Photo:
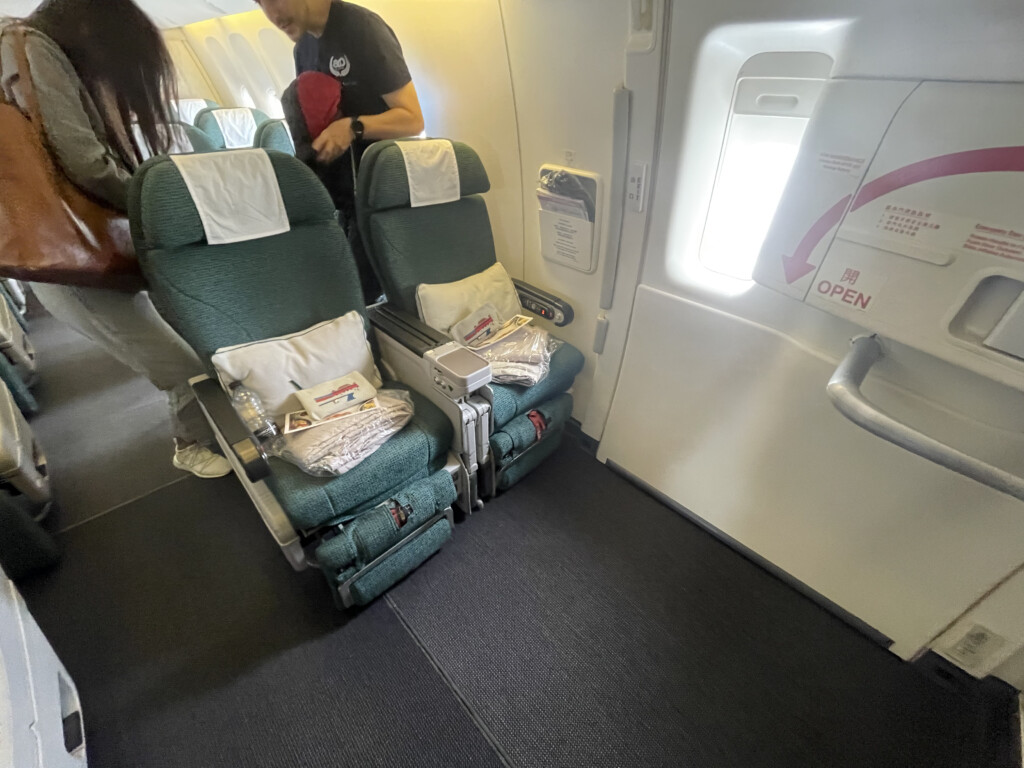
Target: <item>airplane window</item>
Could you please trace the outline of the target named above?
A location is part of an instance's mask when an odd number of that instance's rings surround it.
[[[739,79],[735,89],[731,113],[698,255],[707,269],[744,281],[751,281],[754,266],[796,158],[800,143],[824,80],[756,77]]]
[[[244,83],[240,72],[225,49],[217,39],[211,36],[204,41],[207,49],[212,57],[221,77],[230,89],[236,84]],[[255,109],[256,105],[248,88],[244,85],[239,85],[238,90],[237,106]]]
[[[209,92],[202,70],[198,65],[189,50],[187,44],[179,40],[167,40],[168,50],[174,63],[177,80],[178,93],[180,98],[215,98],[215,94]]]
[[[241,106],[252,109],[256,108],[255,102],[247,87],[243,85],[239,90],[239,101]]]
[[[252,88],[255,95],[259,97],[262,103],[255,105],[265,111],[273,117],[283,117],[283,110],[280,105],[280,101],[276,96],[275,86],[263,62],[257,53],[243,36],[237,33],[232,33],[229,39],[232,50],[243,71],[247,81]]]
[[[294,77],[293,45],[283,33],[274,28],[263,28],[258,35],[260,46],[271,68],[271,73],[280,89],[287,87]]]

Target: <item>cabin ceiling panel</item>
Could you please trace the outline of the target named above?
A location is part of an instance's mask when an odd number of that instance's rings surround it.
[[[195,22],[251,10],[253,9],[253,0],[135,0],[151,17],[157,25],[163,28],[174,28]],[[27,15],[40,5],[39,0],[0,0],[0,16],[12,16],[19,17]]]

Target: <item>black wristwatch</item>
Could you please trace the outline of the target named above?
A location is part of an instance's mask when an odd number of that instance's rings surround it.
[[[351,121],[351,129],[355,140],[362,140],[364,135],[364,125],[358,116]]]

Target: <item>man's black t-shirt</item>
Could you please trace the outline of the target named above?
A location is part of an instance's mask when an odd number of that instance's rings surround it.
[[[407,85],[411,80],[397,36],[379,15],[363,7],[339,0],[333,0],[323,34],[318,38],[306,33],[295,46],[294,53],[297,76],[309,70],[333,75],[342,82],[341,114],[347,118],[384,113],[389,108],[382,97]],[[330,164],[315,169],[329,191],[336,206],[350,219],[354,205],[351,151],[346,153]],[[353,146],[357,165],[366,146]]]
[[[296,76],[308,70],[331,74],[342,82],[342,115],[350,117],[379,114],[389,109],[382,97],[407,85],[411,80],[398,39],[381,17],[366,8],[339,0],[333,0],[323,34],[319,38],[305,34],[295,46]]]
[[[389,109],[382,96],[398,90],[410,83],[411,79],[397,36],[380,16],[363,7],[339,0],[332,1],[323,34],[319,38],[305,34],[294,47],[296,77],[309,70],[332,75],[342,83],[341,116],[352,118],[383,113]],[[313,166],[343,217],[359,270],[362,287],[368,303],[373,301],[380,295],[380,287],[363,251],[361,240],[355,226],[352,164],[354,155],[357,165],[367,142],[357,142],[341,157],[326,166],[314,162]]]

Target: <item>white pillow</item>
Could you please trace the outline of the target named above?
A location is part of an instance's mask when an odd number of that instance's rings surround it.
[[[301,409],[293,381],[305,389],[358,370],[376,389],[383,384],[366,337],[362,316],[355,310],[337,319],[320,323],[297,333],[218,349],[211,359],[224,390],[234,381],[240,381],[260,397],[268,414],[275,417]]]
[[[497,310],[504,321],[523,311],[514,284],[501,263],[496,263],[483,271],[459,281],[442,284],[419,284],[416,293],[417,305],[420,317],[426,324],[437,330],[447,334],[451,326],[490,302]]]

